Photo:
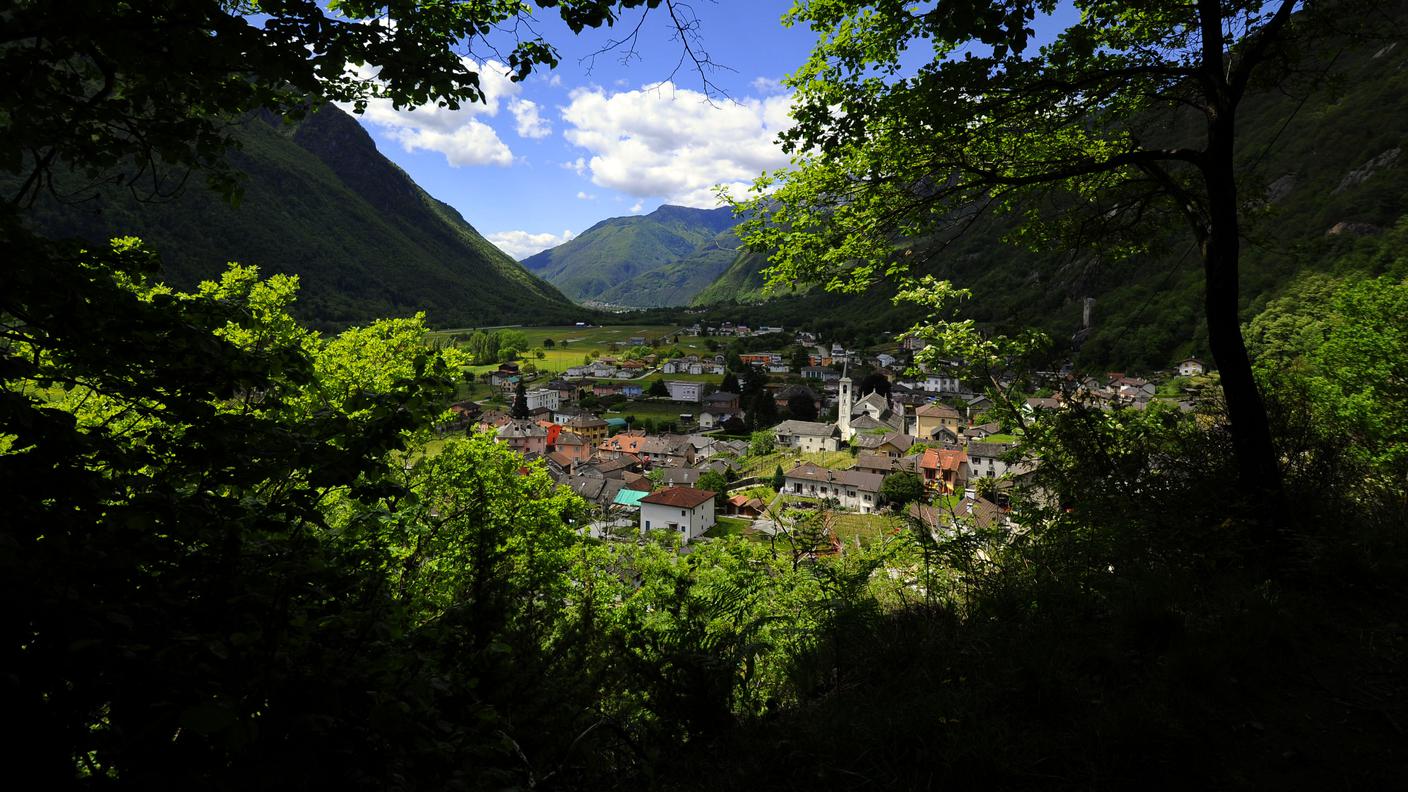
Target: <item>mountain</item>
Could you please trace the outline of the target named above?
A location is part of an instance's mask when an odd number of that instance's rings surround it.
[[[732,230],[738,221],[727,207],[709,210],[665,205],[646,215],[611,218],[600,222],[564,244],[522,260],[524,267],[558,287],[572,299],[635,307],[653,307],[688,304],[693,296],[722,273],[735,258],[738,241]]]
[[[1305,75],[1329,71],[1334,78],[1249,96],[1238,113],[1238,156],[1242,170],[1240,191],[1250,205],[1241,265],[1243,316],[1252,318],[1301,271],[1328,268],[1365,235],[1376,235],[1408,214],[1408,45],[1350,41],[1335,57],[1299,66]],[[1036,253],[1003,242],[1017,219],[1002,217],[977,225],[948,249],[928,255],[923,239],[911,241],[920,257],[930,259],[920,270],[949,280],[975,293],[962,312],[990,329],[1007,332],[1030,326],[1051,334],[1061,354],[1089,367],[1162,368],[1188,354],[1207,355],[1206,330],[1202,317],[1202,270],[1189,232],[1181,225],[1170,226],[1158,251],[1125,261],[1101,262],[1081,249]],[[883,283],[863,295],[842,297],[822,291],[761,293],[764,255],[744,254],[694,298],[716,317],[809,326],[824,323],[855,337],[872,338],[904,328],[919,317],[912,308],[892,306],[893,285]],[[1087,299],[1093,299],[1091,328],[1082,331],[1082,315]]]
[[[230,156],[244,175],[242,200],[232,207],[193,178],[172,200],[138,200],[126,190],[107,191],[91,199],[68,204],[47,198],[32,208],[31,219],[45,234],[97,241],[117,235],[138,235],[161,254],[167,281],[183,289],[217,275],[228,261],[259,265],[262,274],[286,273],[299,275],[301,287],[296,313],[311,324],[329,328],[422,311],[437,326],[468,326],[531,322],[568,322],[582,318],[585,312],[488,242],[452,207],[431,197],[377,150],[372,139],[352,117],[333,106],[325,106],[296,124],[265,116],[243,120],[236,134],[241,148]]]

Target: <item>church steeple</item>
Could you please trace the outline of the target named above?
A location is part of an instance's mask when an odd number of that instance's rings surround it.
[[[853,406],[852,382],[848,375],[848,360],[843,366],[843,373],[838,385],[838,418],[837,423],[840,433],[842,442],[848,442],[854,434],[854,430],[850,427],[851,414]]]

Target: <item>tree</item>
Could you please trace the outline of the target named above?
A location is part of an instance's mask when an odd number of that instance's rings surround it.
[[[785,487],[785,474],[780,464],[775,467],[770,481],[771,487],[776,491],[781,492]]]
[[[657,397],[669,397],[669,391],[663,379],[655,379],[650,385],[646,392],[648,396]]]
[[[742,393],[739,381],[732,371],[726,371],[726,372],[719,387],[719,391],[737,394]]]
[[[886,376],[878,372],[874,372],[861,379],[857,389],[857,393],[862,396],[866,395],[873,392],[885,397],[889,396],[891,389],[891,384]]]
[[[555,345],[554,339],[549,338],[545,338],[542,343],[543,348],[548,349],[553,349]]]
[[[753,456],[762,456],[770,454],[775,450],[776,444],[776,438],[773,432],[769,430],[759,430],[752,433],[750,437],[749,448],[749,454]]]
[[[709,470],[701,474],[697,483],[697,488],[715,493],[714,501],[716,510],[722,510],[727,500],[727,482],[724,476],[717,471]]]
[[[513,402],[511,408],[510,414],[512,418],[519,419],[525,419],[529,417],[530,413],[526,398],[525,386],[521,378],[515,385]]]
[[[766,428],[775,425],[778,419],[776,404],[772,395],[766,389],[756,391],[750,399],[747,414],[750,425],[755,429]]]
[[[557,50],[537,35],[490,41],[495,28],[531,22],[533,12],[527,3],[395,3],[343,0],[331,16],[320,3],[306,1],[138,0],[121,3],[92,3],[80,12],[64,3],[26,2],[7,7],[0,71],[14,76],[13,89],[0,98],[0,164],[20,177],[19,190],[5,198],[10,206],[24,205],[49,184],[57,168],[69,169],[96,179],[115,179],[135,189],[163,193],[163,171],[196,169],[228,193],[236,192],[238,176],[223,154],[233,145],[229,120],[256,110],[299,116],[324,101],[349,102],[360,113],[373,95],[389,97],[398,108],[432,103],[456,109],[463,103],[485,101],[477,64],[461,52],[497,51],[514,80],[523,80],[540,67],[557,65]],[[574,32],[615,22],[622,10],[657,5],[653,0],[574,0],[537,5],[552,7]]]
[[[797,347],[794,351],[791,360],[791,367],[793,372],[800,374],[804,368],[810,365],[810,356],[807,350],[802,347]]]
[[[890,473],[882,481],[880,496],[883,502],[899,507],[921,500],[924,494],[923,483],[916,474],[904,471]]]
[[[795,420],[813,421],[817,418],[818,412],[815,400],[809,395],[805,393],[795,393],[787,399],[787,409],[790,417]]]
[[[1210,349],[1220,371],[1240,479],[1254,502],[1283,504],[1278,462],[1240,329],[1238,289],[1239,236],[1244,219],[1235,160],[1237,112],[1252,85],[1284,80],[1292,53],[1356,14],[1346,3],[1303,5],[1293,0],[1257,4],[1221,0],[1143,5],[1097,0],[1077,2],[1080,13],[1050,45],[1032,48],[1030,22],[1055,4],[960,1],[935,6],[836,0],[798,3],[789,16],[821,34],[807,62],[787,80],[796,93],[795,126],[783,134],[785,147],[797,156],[795,169],[762,178],[742,235],[756,248],[774,251],[770,282],[821,281],[833,288],[858,290],[925,257],[895,238],[920,239],[940,246],[991,210],[1022,211],[1030,221],[1018,231],[1022,240],[1043,245],[1075,238],[1101,256],[1124,256],[1162,241],[1157,222],[1172,216],[1185,223],[1202,258]],[[907,72],[914,48],[931,48],[933,59]]]

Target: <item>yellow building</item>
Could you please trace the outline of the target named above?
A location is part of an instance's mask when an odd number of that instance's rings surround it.
[[[921,440],[929,440],[940,427],[947,428],[957,434],[962,423],[962,418],[956,410],[946,405],[937,403],[933,403],[917,408],[916,413],[915,437]]]

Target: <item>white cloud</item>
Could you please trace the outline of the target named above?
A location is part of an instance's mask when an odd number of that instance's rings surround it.
[[[509,108],[515,119],[517,132],[520,137],[539,139],[546,137],[551,134],[551,127],[549,123],[540,117],[538,104],[530,100],[515,98],[509,102]]]
[[[698,207],[716,207],[715,185],[724,184],[741,193],[762,170],[786,165],[787,158],[775,142],[776,135],[791,125],[789,114],[791,96],[781,95],[710,103],[703,94],[666,83],[608,95],[600,87],[572,91],[570,104],[561,110],[568,128],[563,132],[568,141],[592,152],[587,164],[593,183],[638,197],[663,197],[667,202]]]
[[[509,166],[515,158],[508,146],[500,139],[492,128],[474,119],[470,119],[449,132],[431,128],[397,128],[389,131],[390,136],[398,141],[406,151],[430,150],[442,153],[450,165],[455,167],[481,165]]]
[[[760,94],[766,95],[782,93],[785,89],[780,80],[762,76],[760,76],[751,81],[751,85],[754,90]]]
[[[560,245],[574,238],[575,234],[569,230],[564,230],[561,234],[543,233],[536,233],[520,230],[513,230],[489,234],[486,239],[516,260],[521,260],[541,251]]]
[[[587,164],[585,158],[579,157],[575,160],[561,163],[562,168],[573,170],[578,176],[585,175],[587,168]]]
[[[643,201],[637,201],[630,207],[629,211],[633,213],[640,213],[643,209]]]
[[[584,191],[579,191],[576,196],[580,200],[593,200],[597,197],[593,194],[589,194]]]
[[[522,87],[509,79],[507,67],[494,60],[479,63],[464,57],[465,65],[479,74],[481,88],[486,96],[484,102],[464,102],[455,110],[433,104],[412,108],[396,108],[388,98],[371,98],[362,117],[380,128],[407,151],[430,150],[442,153],[451,166],[482,165],[508,166],[513,162],[513,154],[494,129],[479,118],[497,116],[501,108],[507,105],[517,121],[520,134],[524,134],[525,125],[520,112],[531,112],[536,120],[536,105],[529,111],[521,111],[516,105],[533,105],[526,100],[516,99]],[[528,124],[530,130],[544,129],[540,135],[526,135],[540,137],[550,132],[538,118],[536,126]],[[358,76],[372,77],[375,73],[366,66],[356,69]]]

